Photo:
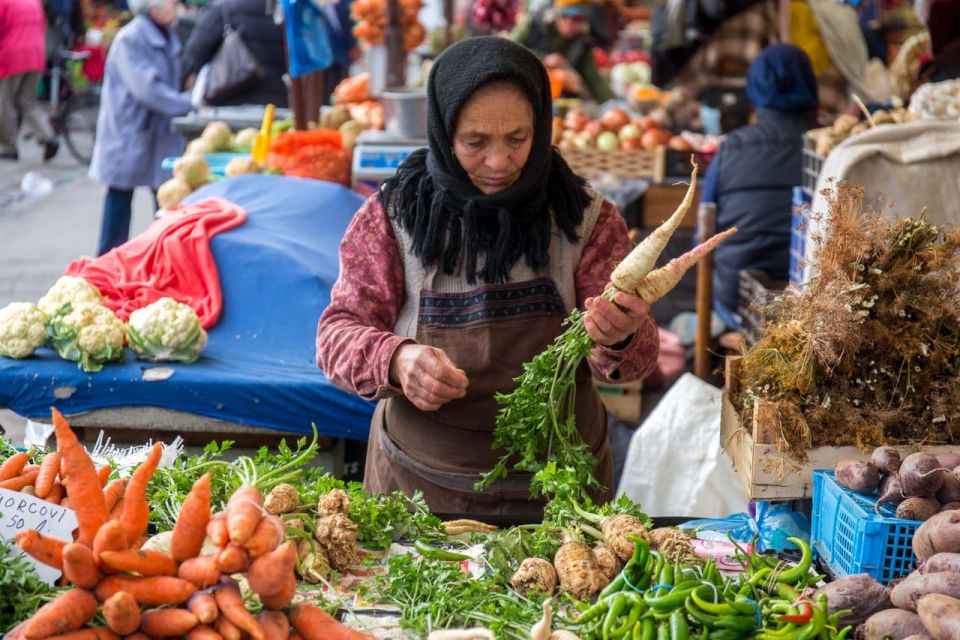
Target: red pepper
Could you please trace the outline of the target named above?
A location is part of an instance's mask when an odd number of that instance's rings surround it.
[[[784,614],[779,617],[779,621],[789,623],[800,625],[807,623],[811,619],[812,613],[812,609],[810,603],[805,601],[800,604],[800,612],[796,614]]]

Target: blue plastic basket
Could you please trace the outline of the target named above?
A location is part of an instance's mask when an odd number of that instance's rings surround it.
[[[224,177],[227,164],[233,159],[239,157],[249,157],[250,153],[229,153],[216,153],[204,154],[209,166],[211,175],[219,177]],[[162,160],[161,168],[169,171],[173,169],[175,163],[180,157],[169,157]]]
[[[880,510],[886,515],[878,516],[874,510],[875,496],[868,496],[850,491],[835,480],[833,472],[828,470],[814,470],[813,478],[812,542],[815,550],[836,578],[859,573],[868,573],[880,582],[886,583],[912,571],[916,561],[912,547],[912,536],[922,522],[896,518],[894,508],[885,504]]]
[[[804,281],[804,267],[806,235],[809,207],[812,202],[812,194],[803,187],[793,187],[791,226],[791,237],[789,257],[789,280],[791,285],[802,290]]]

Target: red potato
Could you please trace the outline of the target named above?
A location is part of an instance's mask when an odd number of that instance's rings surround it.
[[[890,590],[868,574],[854,574],[836,580],[827,584],[816,591],[816,595],[827,595],[829,615],[848,608],[852,612],[840,619],[839,627],[850,625],[860,625],[873,614],[892,607],[890,599]]]
[[[914,552],[919,560],[924,560],[940,552],[960,552],[960,511],[946,511],[937,514],[922,524],[914,534],[912,544]]]
[[[869,463],[858,460],[842,460],[835,467],[835,477],[838,483],[853,491],[861,493],[871,493],[880,485],[880,476],[877,468]]]
[[[922,497],[934,495],[942,486],[947,469],[941,468],[935,455],[924,453],[914,453],[903,460],[898,473],[902,492],[904,496],[909,497],[915,496]]]
[[[916,613],[899,609],[888,609],[874,614],[860,627],[858,636],[864,640],[906,640],[909,636],[918,635],[925,637],[929,637],[920,618]]]
[[[957,640],[960,636],[960,600],[942,594],[930,594],[921,598],[918,604],[918,614],[927,632],[936,640]]]
[[[913,574],[892,589],[890,595],[891,601],[896,608],[912,611],[916,611],[917,603],[922,597],[932,593],[947,595],[954,597],[960,597],[960,574],[950,573],[930,573],[926,574]]]
[[[936,554],[921,562],[919,569],[921,573],[960,573],[960,553],[951,553],[945,552]]]

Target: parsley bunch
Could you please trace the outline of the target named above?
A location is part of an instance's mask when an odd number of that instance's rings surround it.
[[[46,584],[40,579],[33,566],[23,558],[12,544],[0,538],[0,635],[31,616],[37,609],[55,596],[59,590]]]

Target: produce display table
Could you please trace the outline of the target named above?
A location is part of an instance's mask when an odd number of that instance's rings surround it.
[[[29,418],[48,419],[51,404],[68,414],[89,413],[74,424],[148,430],[226,432],[253,428],[310,434],[313,422],[322,436],[365,440],[373,404],[333,387],[314,363],[315,328],[338,272],[339,240],[362,198],[345,188],[317,181],[271,176],[251,175],[218,182],[191,195],[188,202],[219,195],[241,206],[249,214],[246,224],[215,236],[211,243],[223,290],[223,312],[199,361],[190,365],[136,361],[130,352],[126,363],[108,365],[99,373],[89,375],[45,348],[28,360],[0,359],[0,405]],[[160,409],[163,413],[143,413],[144,406]]]
[[[220,121],[227,123],[233,131],[249,127],[260,129],[265,111],[265,105],[243,105],[241,106],[213,107],[206,107],[183,116],[173,118],[171,128],[175,131],[191,137],[199,135],[209,122]],[[294,116],[292,110],[285,108],[276,108],[274,117],[277,121]]]

